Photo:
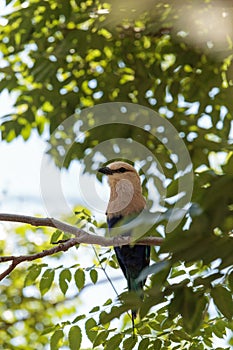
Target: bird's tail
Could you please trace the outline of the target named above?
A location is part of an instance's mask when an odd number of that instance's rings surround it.
[[[137,279],[130,276],[129,275],[128,282],[128,290],[131,291],[135,292],[142,300],[143,298],[143,287],[142,282],[137,282]],[[132,320],[133,330],[134,328],[134,321],[137,317],[138,310],[136,309],[132,309]]]

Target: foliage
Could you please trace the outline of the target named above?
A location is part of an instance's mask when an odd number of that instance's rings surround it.
[[[68,168],[75,158],[84,162],[87,171],[93,172],[97,167],[87,167],[87,150],[94,150],[89,159],[93,165],[97,163],[95,147],[98,143],[115,138],[132,139],[146,146],[163,166],[163,173],[167,180],[166,187],[158,175],[150,174],[160,193],[166,189],[166,199],[173,198],[178,192],[177,170],[166,147],[144,130],[126,125],[100,125],[101,117],[93,118],[83,112],[84,108],[107,102],[136,103],[155,110],[173,125],[189,151],[195,173],[192,204],[186,216],[176,229],[167,235],[161,248],[152,250],[152,261],[157,264],[166,257],[168,261],[160,271],[155,264],[155,274],[150,276],[143,304],[136,296],[122,293],[117,300],[108,299],[103,305],[97,305],[85,315],[78,312],[76,302],[89,285],[96,286],[99,282],[99,275],[117,268],[115,256],[109,257],[109,250],[102,250],[93,255],[91,266],[83,266],[77,250],[45,259],[16,269],[1,285],[0,337],[4,349],[47,349],[50,342],[51,349],[80,349],[85,332],[93,348],[116,349],[210,349],[215,346],[213,335],[221,339],[233,329],[233,271],[232,238],[229,234],[233,227],[233,211],[232,94],[232,33],[229,24],[233,20],[229,2],[201,1],[186,0],[182,5],[167,1],[146,0],[143,4],[94,0],[44,1],[32,0],[28,1],[16,0],[13,8],[0,32],[0,43],[2,62],[0,88],[17,93],[14,113],[3,117],[1,124],[2,139],[8,142],[19,136],[27,140],[34,128],[43,138],[43,131],[49,126],[50,153],[57,164]],[[63,233],[55,232],[44,230],[35,230],[35,235],[42,238],[37,242],[30,237],[31,229],[26,226],[16,230],[12,238],[16,246],[10,247],[1,240],[1,253],[14,254],[19,246],[23,253],[31,254],[42,250],[62,237]],[[74,112],[77,121],[82,121],[80,132],[88,124],[89,130],[68,149],[63,164],[60,156],[69,142],[68,137],[73,130],[55,129]],[[128,312],[135,303],[140,307],[140,317],[135,325],[136,333],[134,338]],[[85,210],[78,222],[82,226],[82,219],[88,220],[97,233],[99,228]],[[164,234],[164,223],[159,223],[156,234]],[[166,200],[160,205],[171,210],[172,204]],[[114,158],[119,158],[119,153],[112,142]],[[121,318],[120,326],[115,326],[114,318]],[[127,145],[121,151],[127,155]],[[149,174],[150,164],[145,168]],[[145,194],[149,188],[144,184]],[[230,350],[231,338],[227,345]]]

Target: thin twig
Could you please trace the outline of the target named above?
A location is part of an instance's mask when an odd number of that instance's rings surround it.
[[[101,269],[105,275],[112,288],[117,296],[118,298],[119,296],[119,295],[111,279],[108,275],[106,271],[106,268],[104,268],[102,263],[98,255],[94,246],[92,246],[94,252],[99,264],[101,268]]]
[[[0,263],[3,262],[7,262],[11,261],[10,265],[4,272],[0,274],[0,281],[4,278],[18,265],[23,262],[28,261],[32,261],[41,258],[63,251],[65,251],[78,244],[78,242],[77,238],[73,238],[68,240],[64,243],[60,244],[57,246],[50,249],[44,250],[41,252],[30,255],[12,256],[6,256],[0,257]]]

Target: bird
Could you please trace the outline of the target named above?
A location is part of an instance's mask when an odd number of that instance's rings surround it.
[[[109,231],[122,221],[129,219],[142,212],[146,206],[146,201],[142,193],[142,189],[139,175],[133,166],[128,163],[121,161],[115,161],[97,170],[101,173],[107,175],[110,188],[110,196],[106,212]],[[120,267],[127,281],[128,290],[136,292],[139,297],[143,299],[143,288],[147,279],[142,280],[138,278],[142,271],[149,266],[150,260],[150,246],[137,244],[133,245],[126,245],[113,247]],[[137,310],[132,310],[132,316],[133,330],[134,328],[134,321],[137,316]],[[124,232],[123,235],[129,235],[131,232]]]

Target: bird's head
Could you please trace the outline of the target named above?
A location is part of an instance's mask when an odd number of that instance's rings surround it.
[[[140,183],[139,175],[138,174],[134,167],[127,163],[122,161],[118,161],[108,164],[108,166],[100,168],[98,171],[108,176],[109,181],[110,185],[124,179],[136,184]]]

